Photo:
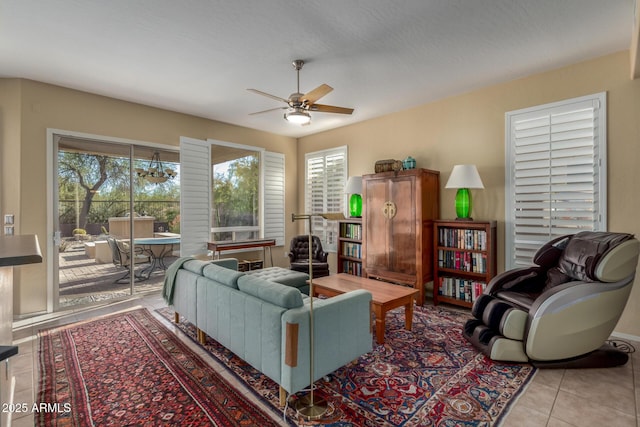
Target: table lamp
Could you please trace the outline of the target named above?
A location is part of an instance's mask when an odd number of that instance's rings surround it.
[[[474,220],[471,218],[472,202],[471,195],[469,189],[474,188],[484,189],[484,187],[475,165],[455,165],[447,182],[445,188],[454,188],[458,189],[455,201],[457,220],[464,220],[469,221]]]
[[[351,194],[349,201],[349,216],[353,218],[356,217],[361,217],[362,213],[362,176],[353,176],[349,178],[345,187],[345,193]]]

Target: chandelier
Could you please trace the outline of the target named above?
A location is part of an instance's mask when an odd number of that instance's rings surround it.
[[[153,155],[147,169],[137,168],[135,170],[138,176],[146,179],[150,182],[158,184],[166,182],[169,179],[173,179],[177,176],[177,172],[169,168],[164,168],[160,159],[159,152],[155,151]]]

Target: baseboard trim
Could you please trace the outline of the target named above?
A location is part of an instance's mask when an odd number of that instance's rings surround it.
[[[613,332],[612,332],[611,336],[633,341],[638,342],[640,343],[640,337],[635,335],[620,333],[615,331]]]

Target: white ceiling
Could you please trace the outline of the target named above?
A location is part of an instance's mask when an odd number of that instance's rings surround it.
[[[634,0],[208,0],[0,0],[0,77],[27,78],[279,134],[298,137],[366,120],[499,82],[511,80],[630,48],[634,14]],[[325,82],[335,89],[319,103],[356,108],[352,116],[312,112],[312,125],[302,127],[286,123],[281,110],[254,116],[249,113],[285,105],[245,90],[252,87],[286,99],[296,88],[296,75],[290,61],[300,58],[307,62],[301,73],[301,92],[306,92]]]

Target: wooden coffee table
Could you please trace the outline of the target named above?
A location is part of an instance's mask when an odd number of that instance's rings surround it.
[[[369,291],[372,295],[372,311],[375,315],[375,322],[376,340],[378,344],[384,344],[385,324],[385,318],[387,311],[401,306],[405,306],[405,328],[410,331],[412,327],[413,309],[414,301],[420,291],[415,289],[371,279],[356,276],[344,273],[322,277],[313,280],[313,292],[314,296],[323,295],[330,297],[342,294],[353,290],[362,289]]]

